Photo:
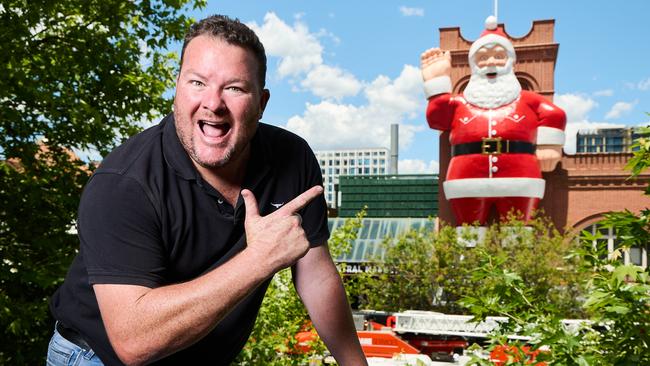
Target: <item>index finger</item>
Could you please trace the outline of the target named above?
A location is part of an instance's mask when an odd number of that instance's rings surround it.
[[[322,194],[323,190],[323,186],[316,186],[312,187],[281,207],[281,208],[275,212],[278,213],[279,212],[284,214],[291,215],[295,213],[304,207],[309,203],[315,198]]]

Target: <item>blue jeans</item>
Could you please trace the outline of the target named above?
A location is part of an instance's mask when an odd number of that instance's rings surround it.
[[[86,350],[63,338],[55,328],[53,335],[49,344],[46,363],[47,366],[103,366],[102,362],[92,349]]]

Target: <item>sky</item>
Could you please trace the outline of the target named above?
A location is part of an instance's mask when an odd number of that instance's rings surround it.
[[[399,123],[399,173],[438,173],[438,132],[428,128],[424,114],[426,105],[419,68],[419,55],[426,49],[439,46],[439,28],[459,27],[464,38],[473,41],[481,34],[486,17],[494,13],[494,0],[419,1],[336,0],[322,1],[263,1],[240,0],[236,1],[209,1],[206,8],[188,13],[197,20],[216,13],[238,18],[255,30],[265,47],[268,59],[267,87],[272,97],[261,121],[286,128],[305,138],[314,150],[349,148],[390,147],[390,124]],[[566,111],[568,119],[566,153],[575,152],[575,133],[580,129],[645,125],[650,121],[650,56],[650,1],[552,0],[540,1],[500,0],[496,14],[510,36],[521,37],[529,32],[534,20],[555,19],[555,42],[560,45],[555,74],[555,103]],[[180,53],[180,44],[171,47]]]

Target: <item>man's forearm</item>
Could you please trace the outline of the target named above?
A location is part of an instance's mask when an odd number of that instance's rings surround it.
[[[294,281],[298,292],[309,313],[311,319],[319,335],[339,364],[343,366],[355,365],[367,365],[366,359],[362,351],[354,325],[346,295],[339,275],[330,257],[326,246],[311,249],[309,253],[297,263],[294,269]]]
[[[238,303],[274,272],[259,266],[259,260],[254,254],[245,250],[221,266],[202,276],[188,282],[151,289],[139,286],[121,285],[95,285],[94,287],[107,333],[115,351],[122,361],[127,364],[144,364],[174,353],[191,345],[209,333],[229,312]]]

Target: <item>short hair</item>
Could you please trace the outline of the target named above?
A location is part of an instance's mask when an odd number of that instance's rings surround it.
[[[252,52],[258,64],[258,77],[261,87],[264,89],[267,66],[267,61],[265,51],[263,46],[256,34],[249,27],[242,23],[237,18],[233,19],[224,15],[212,15],[192,25],[185,36],[181,54],[180,67],[182,67],[185,49],[191,40],[202,35],[209,35],[224,40],[229,44],[239,46]]]

